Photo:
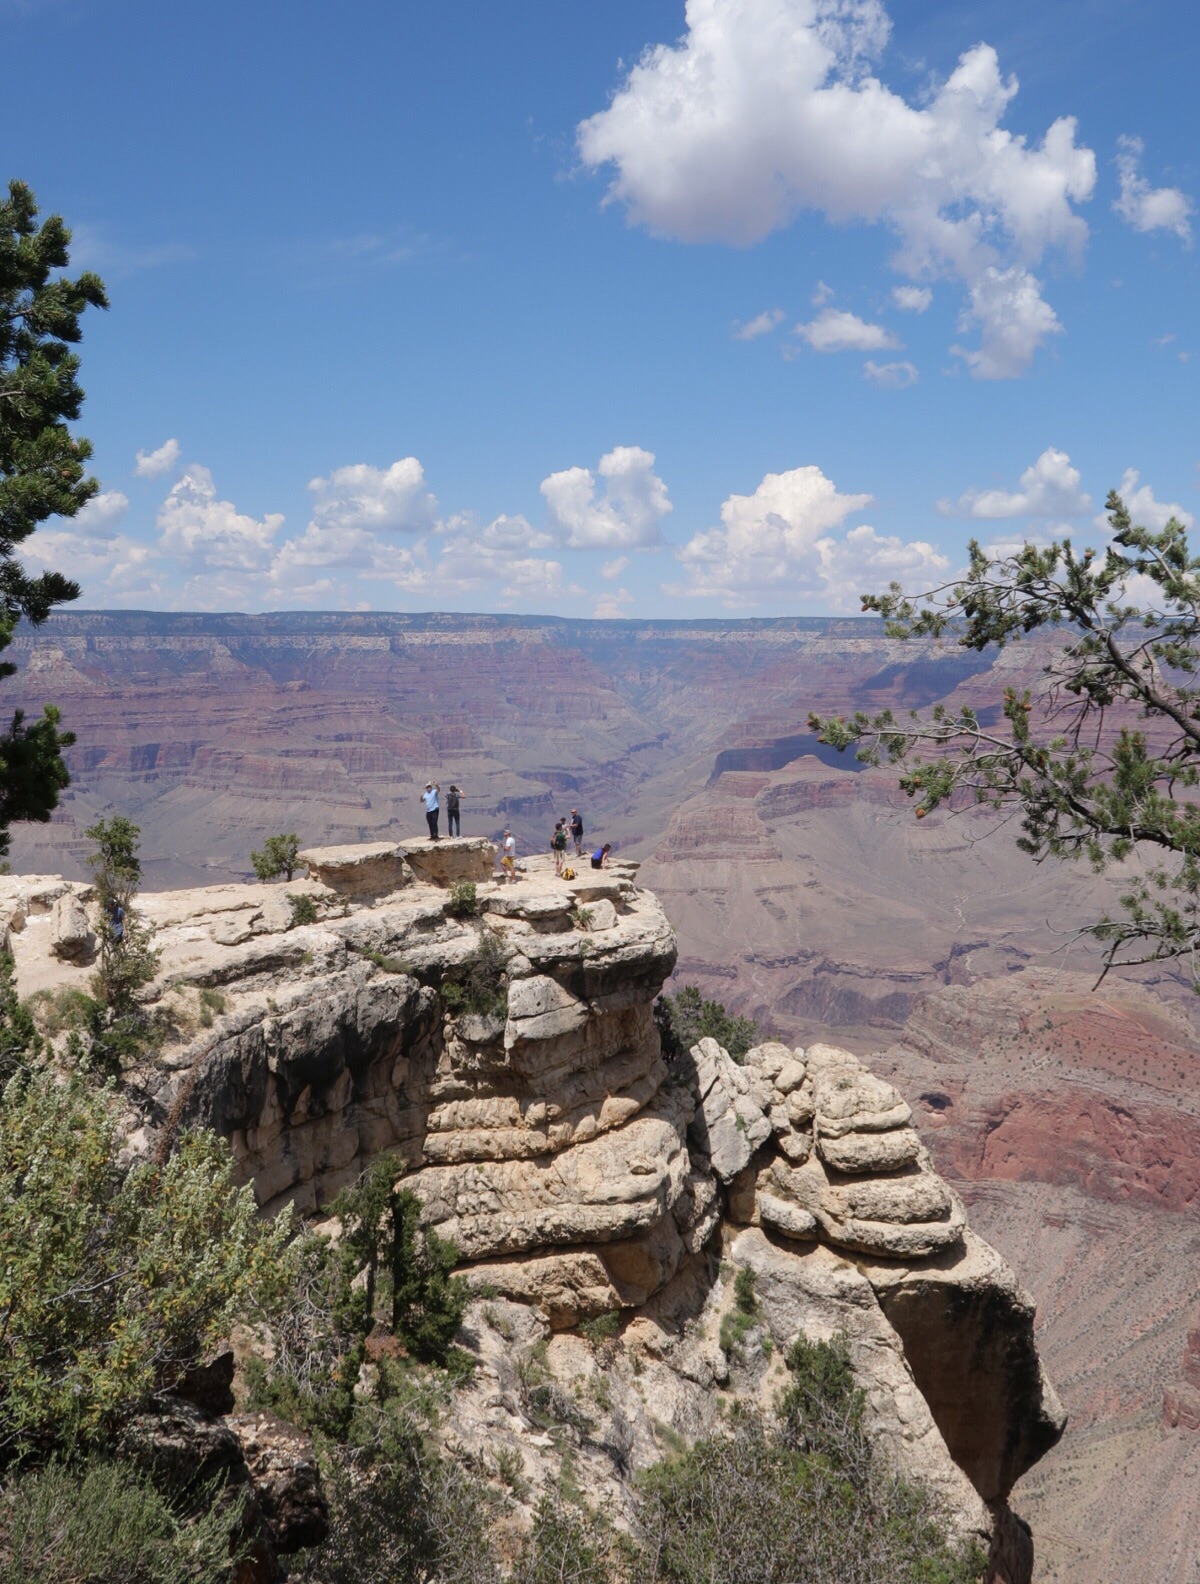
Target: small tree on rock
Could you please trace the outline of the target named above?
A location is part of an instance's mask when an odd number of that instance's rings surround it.
[[[300,841],[295,832],[268,837],[262,850],[252,850],[250,856],[257,877],[266,883],[282,876],[288,883],[292,880],[297,864]]]
[[[142,876],[138,855],[140,829],[126,818],[118,815],[90,826],[84,834],[98,846],[90,860],[101,912],[99,934],[101,945],[100,963],[92,979],[92,989],[100,1006],[91,1021],[92,1056],[107,1068],[118,1069],[123,1054],[133,1054],[142,1042],[148,1022],[135,994],[155,977],[160,954],[152,948],[151,933],[132,905]]]

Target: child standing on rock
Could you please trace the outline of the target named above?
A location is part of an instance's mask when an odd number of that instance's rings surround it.
[[[554,855],[556,876],[562,876],[568,838],[564,821],[560,819],[557,824],[551,843],[552,850]]]

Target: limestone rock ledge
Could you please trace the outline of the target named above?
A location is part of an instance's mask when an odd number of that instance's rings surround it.
[[[514,1334],[544,1335],[565,1369],[577,1370],[588,1348],[571,1329],[590,1316],[621,1311],[623,1351],[640,1362],[618,1383],[620,1463],[625,1470],[662,1453],[661,1432],[692,1438],[719,1423],[716,1385],[741,1368],[738,1390],[774,1400],[784,1353],[797,1336],[847,1335],[872,1428],[900,1471],[941,1491],[954,1525],[988,1540],[997,1584],[1028,1584],[1032,1566],[1027,1534],[1005,1505],[1010,1487],[1060,1436],[1065,1418],[1036,1356],[1032,1303],[998,1255],[969,1232],[960,1200],[934,1170],[903,1098],[852,1055],[820,1043],[799,1051],[768,1040],[737,1063],[711,1039],[669,1066],[662,1057],[652,1004],[675,964],[675,936],[656,898],[636,884],[636,865],[556,879],[548,859],[528,859],[515,886],[493,880],[487,843],[446,839],[309,853],[310,876],[287,887],[226,886],[141,899],[162,957],[153,994],[193,1029],[131,1083],[130,1152],[164,1150],[179,1127],[206,1124],[230,1139],[240,1171],[266,1212],[288,1203],[315,1214],[378,1153],[391,1151],[437,1229],[457,1242],[469,1278]],[[507,1401],[508,1366],[474,1305],[480,1384],[459,1396],[450,1438],[482,1453],[507,1435],[533,1478],[541,1450],[517,1399]],[[764,1347],[757,1374],[725,1356],[718,1340],[738,1267],[755,1271]],[[59,938],[24,908],[30,926],[13,934],[19,979],[39,984]],[[290,895],[311,897],[318,922],[293,928]],[[477,885],[474,915],[450,889],[467,877]],[[43,883],[37,896],[48,911],[64,894]],[[462,985],[492,975],[473,1006]],[[58,981],[84,970],[57,956]]]

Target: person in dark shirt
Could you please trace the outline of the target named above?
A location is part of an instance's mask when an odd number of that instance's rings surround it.
[[[461,835],[460,816],[460,799],[464,795],[464,790],[456,784],[450,783],[446,803],[448,831],[449,836]]]
[[[581,857],[583,853],[583,844],[584,828],[582,818],[577,809],[572,809],[570,816],[570,833],[575,845],[575,852],[577,857]]]

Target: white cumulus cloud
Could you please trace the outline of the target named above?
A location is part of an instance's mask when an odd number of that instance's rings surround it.
[[[604,491],[598,494],[596,478],[590,469],[576,466],[550,475],[539,486],[548,506],[550,526],[568,548],[618,550],[650,547],[661,542],[661,520],[673,509],[664,482],[654,472],[655,456],[640,447],[618,446],[601,458],[597,469]]]
[[[897,337],[883,326],[867,322],[851,312],[826,307],[809,323],[796,325],[795,330],[817,352],[827,353],[847,350],[860,352],[893,349],[901,345]]]
[[[1088,229],[1074,206],[1092,197],[1097,166],[1092,151],[1075,143],[1075,119],[1060,116],[1035,143],[1003,126],[1018,86],[1003,75],[994,48],[976,44],[928,98],[912,103],[886,86],[873,71],[891,28],[881,0],[687,0],[685,36],[676,44],[650,46],[628,72],[606,108],[579,124],[578,145],[585,166],[613,168],[608,198],[623,205],[630,221],[677,240],[755,244],[808,209],[836,222],[859,220],[886,224],[900,239],[893,265],[912,282],[956,278],[970,294],[970,317],[983,330],[983,346],[969,367],[978,378],[1001,378],[1021,372],[1058,321],[1050,308],[1040,318],[1023,298],[1041,289],[1031,269],[1052,248],[1078,253]]]
[[[902,310],[920,314],[925,312],[932,302],[933,292],[928,288],[901,285],[893,288],[891,295],[893,303]]]
[[[363,463],[351,464],[334,470],[328,478],[313,478],[307,486],[314,496],[313,524],[321,529],[363,528],[378,532],[417,533],[431,526],[435,520],[437,503],[426,485],[422,466],[416,458],[410,456],[394,462],[386,470]]]
[[[1141,484],[1138,470],[1130,468],[1125,470],[1117,490],[1135,524],[1155,530],[1161,530],[1172,517],[1189,529],[1195,525],[1195,517],[1178,502],[1161,502],[1155,496],[1151,484]],[[1098,526],[1109,527],[1107,517],[1102,515],[1095,520]]]
[[[190,570],[262,571],[269,567],[275,548],[275,537],[285,518],[280,514],[267,514],[261,521],[238,512],[232,502],[219,500],[210,469],[191,463],[170,491],[157,516],[160,550]]]
[[[870,494],[842,494],[817,466],[811,465],[765,476],[752,495],[730,495],[721,507],[721,526],[698,533],[676,553],[690,581],[670,592],[718,599],[728,606],[753,606],[764,598],[814,599],[838,609],[857,609],[859,594],[882,587],[894,577],[914,579],[943,571],[949,564],[931,545],[880,536],[865,524],[842,534],[846,519],[872,503]]]
[[[173,437],[165,441],[163,445],[150,452],[139,449],[136,454],[134,473],[137,477],[155,477],[171,471],[177,464],[180,454],[180,443]]]
[[[1139,169],[1145,145],[1139,137],[1123,136],[1118,139],[1118,153],[1116,157],[1120,193],[1112,208],[1135,231],[1145,233],[1160,229],[1170,230],[1186,244],[1191,240],[1191,217],[1194,207],[1192,199],[1176,187],[1152,188]]]
[[[998,489],[969,489],[955,501],[943,500],[938,502],[939,510],[948,515],[963,515],[975,519],[995,520],[1030,516],[1046,518],[1067,518],[1080,515],[1091,507],[1091,497],[1081,489],[1081,476],[1065,452],[1049,446],[1020,476],[1018,490],[1010,492]]]
[[[916,366],[907,360],[895,361],[879,364],[869,358],[863,366],[863,378],[883,389],[904,389],[916,383],[919,376]]]
[[[115,537],[116,524],[124,518],[129,506],[128,496],[118,490],[100,492],[89,500],[69,522],[68,536],[72,533],[82,539],[104,540]]]
[[[761,313],[745,323],[736,322],[731,333],[733,339],[747,341],[769,333],[777,327],[785,317],[784,310],[776,308]]]

